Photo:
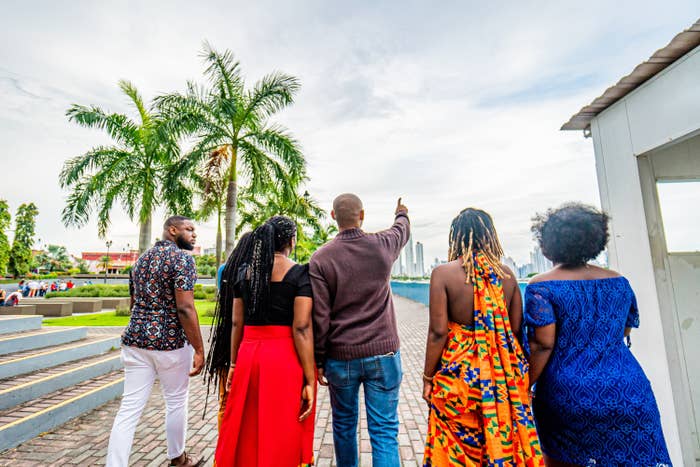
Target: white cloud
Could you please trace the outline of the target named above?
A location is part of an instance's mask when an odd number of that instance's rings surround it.
[[[492,212],[506,249],[521,262],[532,246],[528,220],[535,212],[570,199],[598,203],[592,144],[578,133],[561,133],[558,128],[569,116],[700,16],[700,6],[693,0],[643,6],[640,2],[510,2],[496,6],[479,2],[444,2],[439,5],[422,2],[305,2],[122,2],[110,5],[92,2],[48,2],[5,6],[0,25],[0,154],[4,169],[0,197],[7,198],[14,210],[23,201],[36,201],[40,210],[38,229],[41,239],[67,245],[72,252],[101,248],[94,223],[79,231],[62,228],[60,214],[66,194],[58,186],[58,174],[64,160],[106,140],[104,135],[68,124],[63,112],[72,103],[96,104],[117,111],[129,110],[115,83],[123,77],[134,82],[148,100],[160,93],[183,88],[186,79],[201,79],[202,63],[197,54],[205,38],[218,48],[234,50],[251,84],[266,72],[279,69],[300,77],[303,87],[294,106],[278,117],[302,143],[309,161],[310,193],[327,208],[336,194],[351,190],[363,196],[367,210],[366,229],[377,230],[389,224],[396,197],[402,196],[411,209],[415,239],[424,242],[426,260],[445,256],[447,232],[452,216],[470,204]],[[116,244],[137,244],[138,229],[116,208],[110,233]],[[214,244],[214,225],[200,225],[200,242],[206,246]]]

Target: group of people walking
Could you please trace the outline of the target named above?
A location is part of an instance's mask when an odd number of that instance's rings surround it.
[[[132,316],[121,342],[125,373],[124,396],[112,430],[106,465],[126,466],[135,429],[156,377],[160,380],[166,402],[166,428],[170,465],[199,466],[202,460],[185,452],[188,378],[206,369],[206,381],[219,387],[219,435],[215,453],[215,466],[313,466],[313,431],[318,384],[329,387],[336,463],[340,467],[358,466],[359,388],[363,388],[374,467],[400,466],[398,403],[402,377],[401,354],[390,284],[391,268],[410,235],[409,211],[398,199],[393,226],[375,234],[361,230],[365,214],[361,200],[351,193],[335,198],[331,215],[338,225],[338,236],[316,251],[307,266],[289,259],[297,238],[295,221],[276,215],[255,230],[242,235],[222,271],[210,350],[206,362],[192,295],[196,274],[192,257],[182,251],[192,249],[196,236],[191,220],[177,216],[167,219],[161,241],[139,258],[131,274]],[[429,410],[424,466],[670,466],[659,414],[649,382],[629,349],[631,328],[639,326],[639,314],[634,294],[627,280],[616,272],[587,264],[605,248],[608,238],[607,215],[582,204],[568,204],[536,217],[533,230],[545,256],[554,262],[553,269],[532,278],[523,298],[512,270],[502,263],[503,251],[490,215],[480,209],[466,208],[453,220],[449,235],[449,262],[434,269],[430,283],[430,315],[422,391]]]

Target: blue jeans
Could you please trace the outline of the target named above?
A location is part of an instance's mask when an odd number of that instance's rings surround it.
[[[359,387],[363,383],[369,435],[372,448],[372,467],[400,467],[398,439],[398,408],[399,392],[402,376],[400,352],[388,354],[346,361],[328,359],[325,366],[325,375],[328,380],[331,400],[335,454],[338,467],[356,467],[358,463],[357,428],[359,409]]]

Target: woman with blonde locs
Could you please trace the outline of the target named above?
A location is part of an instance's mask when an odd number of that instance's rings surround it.
[[[452,221],[449,238],[449,262],[436,268],[432,274],[430,284],[430,321],[423,378],[424,386],[423,396],[430,410],[423,466],[480,465],[544,466],[543,459],[530,407],[528,389],[528,366],[519,341],[522,318],[522,300],[515,276],[501,261],[503,252],[490,215],[480,209],[466,208]]]
[[[294,221],[284,216],[274,216],[254,231],[247,247],[239,252],[242,257],[237,271],[227,271],[227,277],[234,277],[223,287],[232,287],[234,292],[230,355],[230,363],[225,390],[228,394],[214,461],[218,467],[238,466],[293,467],[313,464],[313,441],[316,381],[312,326],[312,295],[307,265],[296,264],[289,257],[296,239],[296,226]]]

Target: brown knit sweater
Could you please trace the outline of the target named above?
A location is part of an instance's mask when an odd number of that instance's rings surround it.
[[[318,366],[323,367],[326,357],[340,360],[348,360],[395,352],[400,348],[390,284],[390,277],[392,266],[409,237],[410,225],[406,212],[399,212],[392,227],[384,231],[376,233],[366,233],[358,228],[342,231],[331,241],[315,252],[310,263],[310,273],[314,302],[313,314],[316,356]]]

